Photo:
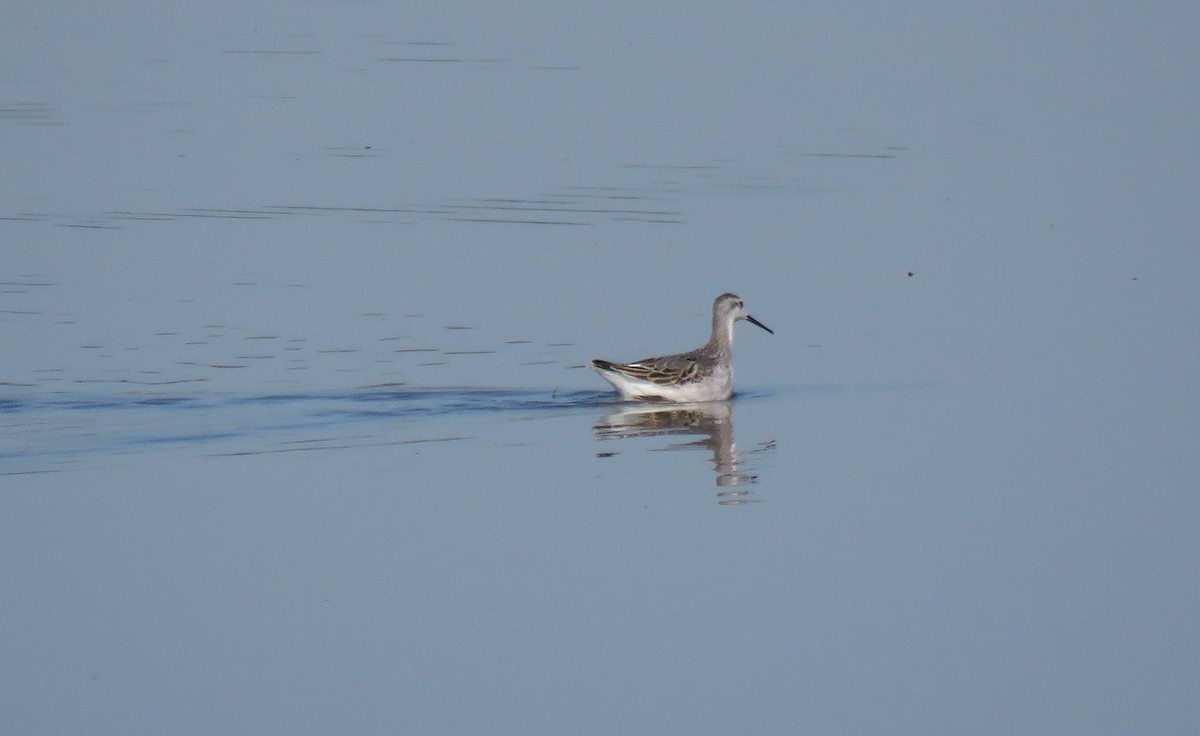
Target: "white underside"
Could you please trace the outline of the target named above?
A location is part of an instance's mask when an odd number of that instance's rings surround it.
[[[718,367],[703,380],[675,386],[665,386],[634,379],[617,372],[592,367],[615,388],[624,399],[654,399],[685,403],[727,400],[731,397],[733,390],[732,370]]]

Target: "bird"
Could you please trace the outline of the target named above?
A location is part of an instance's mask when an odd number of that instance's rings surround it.
[[[745,320],[772,334],[772,330],[747,312],[742,299],[731,292],[717,296],[713,303],[711,338],[702,346],[689,352],[645,358],[627,364],[594,358],[590,366],[613,386],[624,400],[653,400],[688,403],[728,400],[733,394],[733,375],[731,360],[734,322]]]

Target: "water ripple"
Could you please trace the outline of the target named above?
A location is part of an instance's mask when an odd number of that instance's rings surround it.
[[[204,448],[207,455],[236,455],[449,441],[467,439],[454,417],[484,414],[532,415],[584,411],[613,404],[609,392],[524,390],[489,388],[426,388],[370,386],[357,389],[307,393],[259,394],[98,395],[30,394],[0,398],[0,475],[78,469],[87,465],[87,459],[161,447]],[[433,424],[434,418],[449,419]]]

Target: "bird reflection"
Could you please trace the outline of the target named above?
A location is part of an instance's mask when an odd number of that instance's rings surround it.
[[[750,490],[739,487],[755,483],[758,477],[746,471],[735,445],[732,423],[732,404],[728,401],[681,405],[632,405],[605,416],[593,428],[599,440],[666,437],[699,437],[695,441],[669,444],[657,449],[665,451],[705,449],[711,451],[716,485],[726,490],[718,492],[718,502],[723,505],[734,505],[754,502]],[[596,453],[600,456],[608,456],[614,453]]]

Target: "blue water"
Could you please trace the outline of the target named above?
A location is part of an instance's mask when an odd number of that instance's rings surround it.
[[[1198,627],[1200,428],[1200,267],[1194,47],[1200,7],[1000,4],[721,6],[397,3],[14,4],[0,29],[0,407],[0,731],[7,733],[913,733],[1193,733],[1200,729]],[[712,297],[728,290],[777,332],[737,331],[735,401],[699,409],[621,404],[586,363],[690,350],[706,340]]]
[[[608,392],[543,392],[490,389],[434,389],[371,388],[362,390],[303,394],[235,395],[117,395],[35,396],[5,399],[0,405],[8,440],[0,460],[0,472],[34,472],[87,466],[103,456],[168,445],[202,454],[221,451],[248,454],[259,452],[313,450],[394,442],[460,441],[463,437],[421,437],[422,431],[441,418],[486,413],[501,416],[576,413],[600,410],[615,403]]]

